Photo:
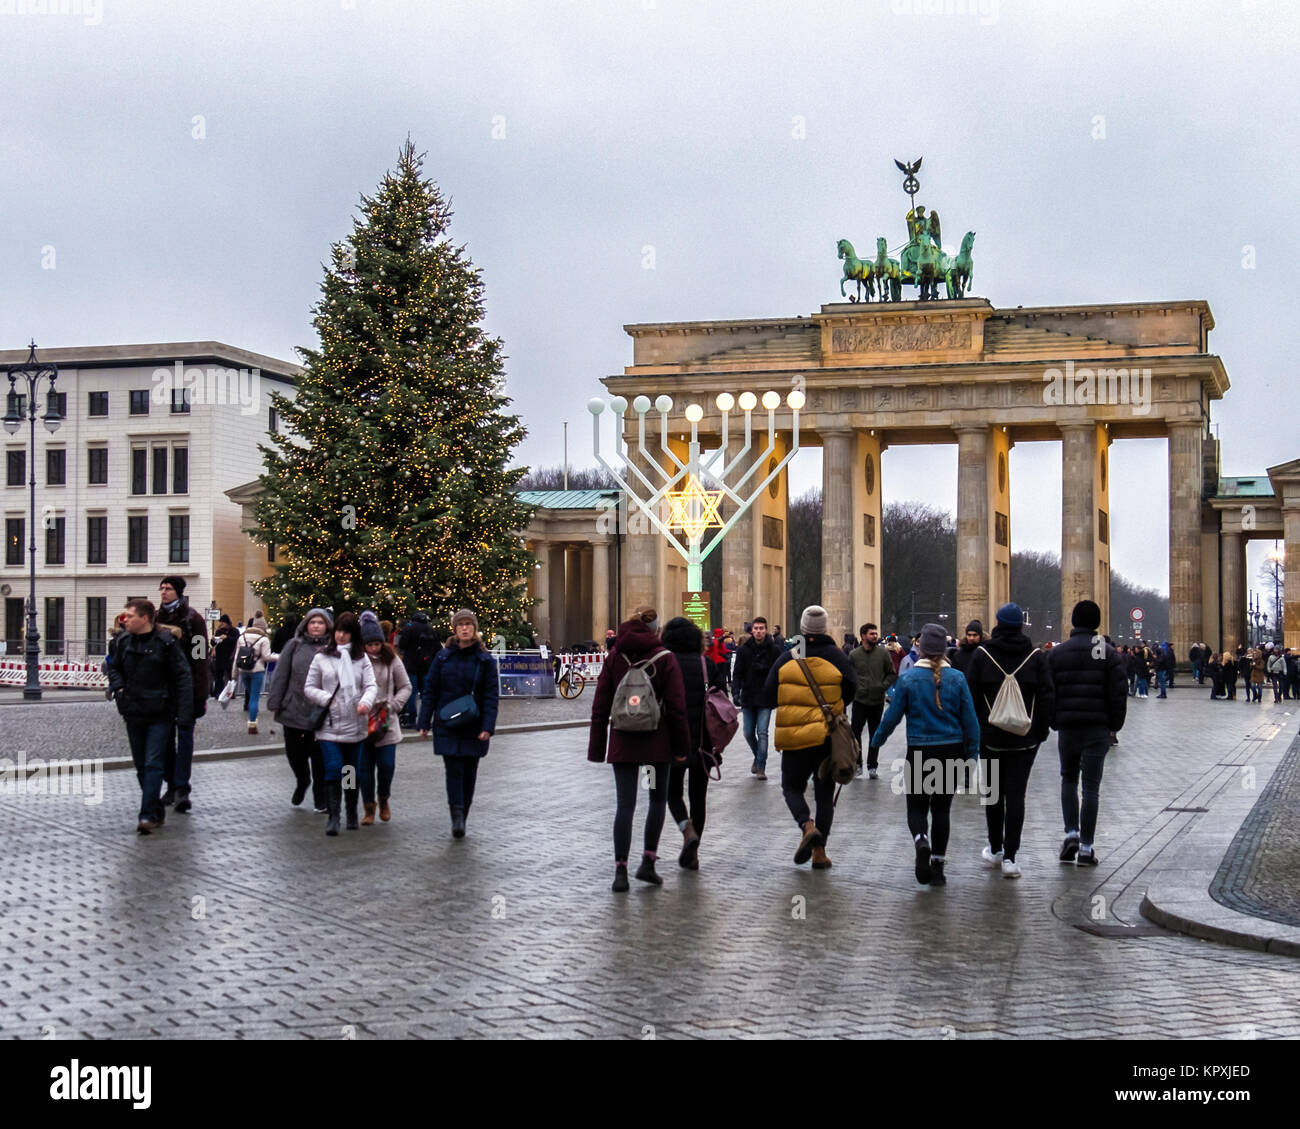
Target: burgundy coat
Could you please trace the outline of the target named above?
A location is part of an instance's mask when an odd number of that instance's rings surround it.
[[[595,690],[589,737],[588,760],[595,762],[651,764],[666,763],[673,759],[672,748],[689,749],[690,741],[683,677],[675,656],[661,646],[658,635],[638,619],[631,619],[620,626],[614,649],[605,659]],[[661,707],[660,725],[655,732],[640,733],[611,730],[608,723],[615,689],[626,675],[631,665],[651,656],[657,650],[662,651],[650,671],[651,682]]]

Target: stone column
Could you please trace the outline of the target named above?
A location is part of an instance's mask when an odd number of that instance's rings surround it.
[[[1300,649],[1300,499],[1284,501],[1283,512],[1285,547],[1283,613],[1284,645],[1294,649]]]
[[[1170,513],[1169,524],[1170,638],[1176,655],[1184,656],[1201,634],[1200,578],[1199,573],[1203,467],[1202,426],[1199,421],[1170,423],[1168,440]]]
[[[564,624],[565,644],[569,645],[580,641],[584,638],[583,627],[584,612],[581,580],[582,548],[577,545],[569,545],[566,551],[564,601],[565,605]]]
[[[579,636],[584,640],[596,638],[595,627],[595,611],[593,598],[594,578],[594,556],[592,544],[585,544],[579,551],[579,588],[580,598],[578,606],[579,612],[578,616]],[[604,625],[600,630],[603,636]]]
[[[960,629],[972,619],[980,619],[989,631],[994,609],[990,607],[991,582],[989,546],[992,536],[989,506],[988,457],[991,430],[985,425],[956,428],[958,444],[957,555],[957,604],[954,630]]]
[[[609,627],[617,628],[620,618],[620,614],[611,612],[610,603],[610,572],[609,543],[600,539],[592,543],[592,610],[593,624],[592,637],[603,644],[604,634]]]
[[[533,571],[531,587],[534,600],[531,621],[538,638],[541,642],[546,642],[550,635],[551,612],[550,597],[550,543],[544,540],[538,540],[534,542],[533,552],[537,559],[538,566]]]
[[[863,430],[856,434],[853,480],[853,533],[852,540],[854,556],[853,607],[853,623],[846,629],[856,637],[858,627],[864,622],[874,622],[886,629],[881,623],[882,565],[883,540],[881,527],[882,509],[882,454],[886,446],[874,431]]]
[[[1221,638],[1217,640],[1205,640],[1206,644],[1221,651],[1234,649],[1245,641],[1245,547],[1241,533],[1224,531],[1220,538],[1221,564],[1221,595],[1222,615]]]
[[[758,615],[766,616],[770,625],[783,622],[775,610],[757,607],[759,567],[755,517],[752,506],[734,525],[718,550],[722,555],[722,607],[714,611],[719,623],[740,625]],[[730,434],[726,456],[730,460],[744,448],[743,427],[739,436]],[[725,499],[721,511],[725,521],[735,513],[736,505]],[[752,447],[745,464],[746,469],[755,456]],[[734,482],[740,475],[728,475],[728,483]]]
[[[568,640],[564,638],[567,629],[566,618],[566,547],[562,544],[551,543],[549,547],[547,598],[549,643],[556,649],[567,644]]]
[[[1095,589],[1095,529],[1093,485],[1094,422],[1084,422],[1059,424],[1062,435],[1061,615],[1063,625],[1068,625],[1074,606],[1085,598],[1099,603]]]
[[[828,614],[828,634],[838,642],[846,632],[856,631],[856,624],[851,623],[854,612],[853,595],[853,528],[854,522],[852,477],[854,473],[855,433],[850,429],[822,431],[823,451],[822,582],[822,603]],[[796,608],[791,610],[796,617],[803,609]]]

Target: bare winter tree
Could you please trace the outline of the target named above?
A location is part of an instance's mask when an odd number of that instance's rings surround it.
[[[528,472],[516,485],[515,490],[542,491],[565,489],[565,478],[563,465],[546,467],[530,468]],[[568,488],[576,490],[601,489],[616,489],[617,484],[603,467],[578,468],[570,467],[568,473]]]

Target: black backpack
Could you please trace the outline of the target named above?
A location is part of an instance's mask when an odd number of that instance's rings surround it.
[[[256,658],[253,645],[248,643],[244,643],[240,646],[236,662],[237,668],[241,671],[248,672],[253,670],[256,665]]]

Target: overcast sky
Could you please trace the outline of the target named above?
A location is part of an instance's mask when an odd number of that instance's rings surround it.
[[[885,0],[834,3],[709,0],[463,0],[212,0],[60,0],[67,14],[40,14],[59,0],[0,0],[0,54],[6,75],[0,189],[0,348],[215,339],[287,359],[315,337],[309,321],[329,244],[347,234],[360,194],[374,189],[409,132],[456,211],[453,232],[485,275],[489,329],[505,339],[511,395],[530,430],[520,461],[558,463],[563,420],[569,420],[571,462],[591,463],[587,399],[632,358],[625,322],[808,315],[839,296],[836,239],[903,241],[906,203],[892,159],[923,157],[921,201],[942,212],[946,244],[976,229],[974,293],[1001,307],[1207,298],[1217,320],[1210,349],[1223,357],[1234,388],[1213,409],[1227,474],[1248,474],[1300,455],[1292,312],[1299,283],[1296,218],[1298,5],[1284,0],[1142,3]],[[1112,448],[1112,566],[1132,579],[1167,590],[1167,466],[1164,441],[1121,441]],[[1060,445],[1036,442],[1013,450],[1013,547],[1060,550]],[[956,447],[891,449],[882,465],[885,500],[918,499],[956,510]],[[794,490],[821,481],[819,450],[798,457]]]

